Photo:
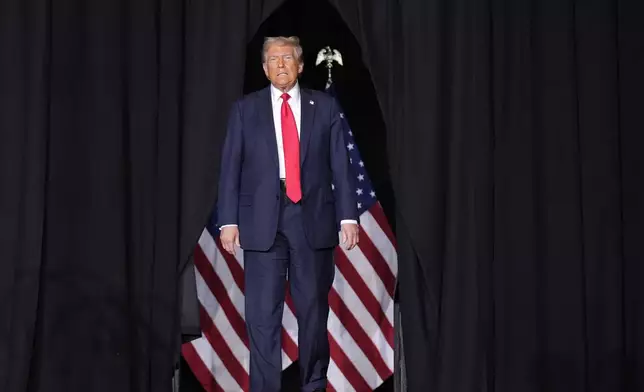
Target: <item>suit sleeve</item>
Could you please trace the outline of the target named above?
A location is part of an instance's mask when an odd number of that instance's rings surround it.
[[[355,194],[355,180],[351,172],[350,164],[347,149],[347,144],[344,133],[339,107],[336,100],[333,98],[331,113],[331,141],[330,150],[335,198],[336,216],[338,222],[345,220],[351,220],[358,221],[357,200]]]
[[[221,155],[221,168],[219,181],[217,211],[219,225],[234,225],[238,224],[238,207],[240,175],[241,171],[243,148],[243,124],[241,118],[241,110],[239,102],[235,102],[232,107],[228,120],[227,131]]]

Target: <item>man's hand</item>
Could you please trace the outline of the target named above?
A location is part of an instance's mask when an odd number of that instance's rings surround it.
[[[220,233],[220,237],[223,248],[230,254],[235,255],[235,246],[240,247],[239,234],[239,230],[237,226],[228,226],[222,228]]]
[[[350,250],[354,248],[358,244],[359,240],[359,228],[357,224],[349,223],[345,223],[341,225],[342,245],[346,248],[344,249]]]

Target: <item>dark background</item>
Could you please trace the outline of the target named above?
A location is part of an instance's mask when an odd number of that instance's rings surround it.
[[[636,0],[329,0],[355,37],[374,86],[385,125],[390,177],[395,196],[395,220],[399,254],[399,295],[410,391],[457,392],[564,392],[644,391],[644,145],[644,2]],[[246,69],[257,57],[246,50],[262,23],[282,4],[282,0],[63,0],[7,0],[0,2],[0,390],[9,392],[90,391],[169,391],[181,334],[181,274],[189,265],[189,256],[215,202],[221,145],[230,103],[244,92]],[[350,121],[361,121],[360,111],[344,101]],[[363,153],[375,178],[380,163]],[[338,70],[338,87],[349,89]],[[326,0],[300,0],[312,5]]]

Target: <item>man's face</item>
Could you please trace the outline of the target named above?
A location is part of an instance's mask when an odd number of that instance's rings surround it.
[[[298,75],[303,71],[303,64],[295,57],[295,48],[289,45],[272,44],[268,49],[263,67],[266,75],[273,85],[283,91],[286,91],[295,85]]]

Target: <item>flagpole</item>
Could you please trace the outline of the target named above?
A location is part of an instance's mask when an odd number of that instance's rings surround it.
[[[321,49],[318,53],[316,61],[316,66],[317,66],[324,62],[326,67],[328,71],[328,76],[326,85],[325,89],[329,88],[333,82],[332,75],[332,70],[335,62],[342,66],[343,64],[343,60],[340,52],[336,49],[331,49],[330,46],[326,46],[325,48]]]

